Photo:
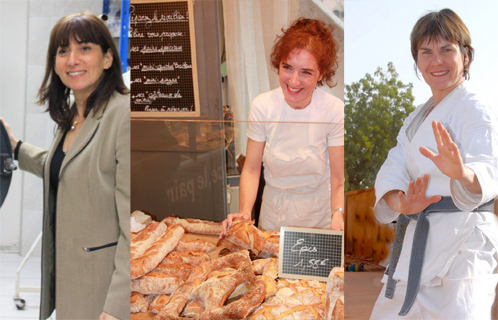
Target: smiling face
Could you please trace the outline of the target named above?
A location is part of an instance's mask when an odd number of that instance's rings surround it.
[[[302,109],[307,107],[311,101],[312,95],[316,86],[318,81],[321,80],[322,76],[319,71],[317,62],[313,55],[308,51],[304,49],[296,49],[290,53],[288,57],[285,61],[281,61],[278,72],[280,85],[283,91],[284,97],[289,106],[295,109]]]
[[[109,49],[104,55],[100,45],[93,43],[78,43],[75,38],[71,38],[67,47],[59,47],[56,54],[54,70],[64,84],[64,85],[73,90],[76,101],[85,101],[96,88],[103,73],[107,69],[111,67],[113,59]]]
[[[464,81],[463,75],[464,65],[468,63],[468,55],[462,53],[458,44],[453,43],[443,38],[439,37],[434,41],[424,41],[418,50],[417,59],[417,66],[421,73],[425,81],[431,88],[436,104],[446,97],[452,90]]]

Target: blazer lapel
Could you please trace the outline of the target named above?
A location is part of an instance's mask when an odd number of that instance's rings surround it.
[[[61,179],[66,168],[69,163],[78,155],[82,152],[90,142],[96,133],[99,127],[101,119],[103,115],[103,108],[100,108],[98,112],[96,113],[92,110],[85,120],[76,137],[66,155],[61,166],[61,170],[59,174],[59,179]]]

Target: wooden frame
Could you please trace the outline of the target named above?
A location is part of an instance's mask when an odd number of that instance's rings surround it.
[[[172,83],[180,85],[182,77],[174,75],[172,78],[161,79],[158,84],[157,78],[154,78],[153,85],[156,85],[157,90],[153,92],[143,92],[143,90],[132,90],[138,86],[133,84],[138,82],[142,83],[142,77],[133,77],[134,71],[139,69],[139,64],[130,62],[131,69],[130,84],[132,91],[130,103],[131,113],[131,117],[136,119],[153,118],[195,117],[200,117],[201,113],[199,99],[199,91],[197,69],[197,61],[195,39],[195,30],[193,4],[193,0],[132,0],[130,8],[130,54],[131,62],[134,52],[139,52],[139,46],[133,46],[133,27],[139,23],[148,23],[143,21],[147,20],[152,21],[157,18],[161,19],[168,18],[171,13],[164,13],[154,10],[154,17],[140,16],[134,15],[135,5],[178,3],[187,3],[190,44],[191,71],[192,80],[187,82],[188,90],[187,94],[191,102],[193,94],[193,103],[190,108],[170,106],[158,106],[153,104],[156,99],[166,98],[170,99],[182,98],[179,88],[176,92],[163,93],[159,90],[169,89],[165,86]],[[157,51],[148,50],[144,47],[141,51],[145,56],[145,53],[159,53],[164,56],[167,52],[153,47],[149,48]],[[134,111],[133,107],[137,105],[145,105],[144,110]],[[165,71],[160,64],[157,70]],[[184,112],[180,109],[192,109]],[[136,32],[144,38],[143,33]],[[143,76],[147,81],[151,80]],[[154,69],[147,71],[157,71]],[[181,65],[180,61],[177,65]]]

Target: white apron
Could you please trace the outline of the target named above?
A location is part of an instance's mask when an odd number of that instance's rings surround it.
[[[279,230],[281,226],[292,226],[326,228],[330,228],[331,220],[330,197],[330,177],[328,158],[326,152],[321,153],[315,143],[315,139],[326,139],[324,134],[322,138],[323,124],[308,124],[308,144],[291,153],[286,153],[274,149],[273,142],[277,130],[285,128],[285,124],[281,124],[284,107],[283,103],[277,107],[281,108],[279,121],[273,128],[264,149],[263,158],[266,185],[264,191],[259,225],[265,230]],[[308,108],[310,108],[310,122],[315,122],[317,117],[312,101]],[[289,131],[289,135],[294,133]]]

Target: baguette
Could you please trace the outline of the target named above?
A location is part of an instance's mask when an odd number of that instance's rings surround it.
[[[197,240],[179,241],[179,242],[174,251],[188,252],[195,251],[202,251],[208,253],[214,251],[216,247],[214,244],[208,241],[200,239],[195,239]]]
[[[155,313],[159,313],[159,312],[168,302],[170,297],[171,296],[162,294],[163,295],[158,295],[152,302],[150,305],[148,310],[151,312]]]
[[[205,220],[195,219],[184,219],[172,216],[169,216],[162,220],[169,226],[174,225],[179,225],[183,227],[187,233],[209,234],[216,235],[220,234],[222,231],[222,223],[218,222],[214,222]]]
[[[162,274],[173,277],[179,278],[186,281],[194,269],[194,267],[188,264],[171,264],[161,263],[152,271],[155,272],[162,273]]]
[[[131,241],[130,246],[130,255],[132,260],[141,257],[146,250],[158,239],[166,232],[167,228],[166,224],[158,222],[152,222],[144,229]]]
[[[184,281],[178,278],[165,275],[160,273],[154,272],[150,272],[144,276],[137,279],[131,281],[131,290],[144,294],[169,294],[173,293],[175,289],[179,287]]]
[[[130,309],[131,313],[134,313],[147,312],[148,309],[151,302],[154,297],[153,295],[144,295],[138,292],[133,292],[131,293],[130,304]]]
[[[131,260],[130,267],[130,274],[132,279],[135,279],[149,272],[157,266],[176,246],[181,237],[183,236],[184,232],[183,228],[179,226],[171,226],[163,236],[162,236],[148,249],[144,253],[141,257]]]
[[[211,260],[210,256],[204,252],[187,252],[173,251],[167,255],[161,263],[168,264],[188,264],[195,267],[197,265]]]

